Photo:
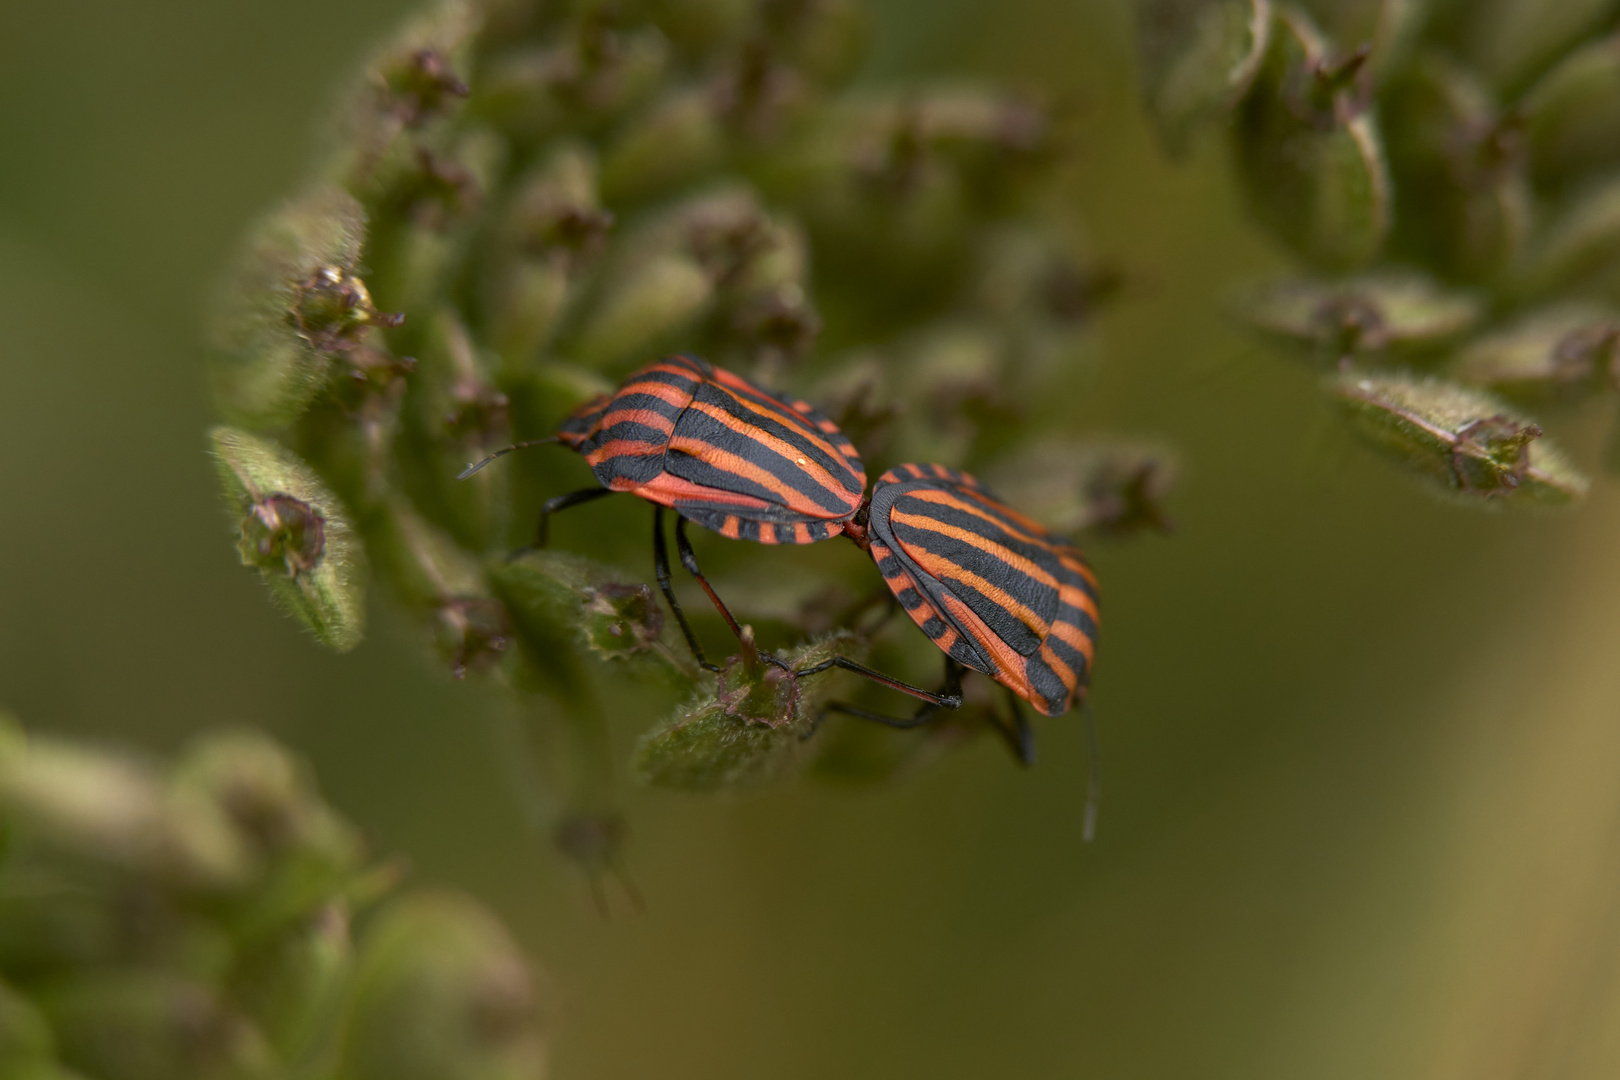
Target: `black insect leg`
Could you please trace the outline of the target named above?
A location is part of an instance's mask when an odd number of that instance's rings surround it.
[[[683,517],[677,516],[674,530],[679,557],[684,568],[697,580],[733,633],[738,637],[739,641],[743,640],[743,629],[700,570],[686,532],[687,520]],[[759,654],[761,659],[785,671],[791,671],[790,665],[772,654],[761,650]]]
[[[594,487],[579,490],[549,499],[542,506],[539,517],[533,547],[537,549],[545,549],[549,542],[549,525],[551,515],[565,509],[593,501],[604,496],[615,494],[610,488]]]
[[[924,700],[910,718],[895,717],[863,709],[841,702],[830,702],[820,710],[803,738],[808,739],[814,735],[829,713],[839,713],[900,729],[914,728],[925,724],[943,709],[953,709],[960,706],[962,698],[961,682],[966,669],[946,656],[946,682],[943,693],[936,694],[913,687],[856,664],[836,658],[795,674],[801,675],[818,673],[835,666],[861,674],[883,685],[902,690]]]
[[[699,666],[708,671],[720,673],[721,668],[707,660],[673,591],[667,547],[662,524],[663,507],[655,505],[653,518],[655,573],[660,589],[673,612],[689,647]]]
[[[959,664],[953,682],[948,682],[948,690],[942,694],[928,691],[883,674],[865,666],[842,657],[835,657],[810,667],[793,671],[793,675],[801,677],[816,674],[835,668],[852,672],[879,684],[919,699],[936,708],[958,708],[961,703],[960,683],[961,671]],[[955,661],[948,661],[951,666]]]
[[[548,500],[542,505],[537,525],[535,540],[531,545],[516,549],[508,555],[508,561],[514,560],[531,551],[547,549],[549,538],[549,524],[551,515],[564,509],[593,501],[604,496],[615,494],[611,489],[600,487],[592,487],[557,496]]]

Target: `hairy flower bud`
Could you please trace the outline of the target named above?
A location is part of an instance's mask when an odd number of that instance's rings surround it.
[[[355,976],[354,999],[342,1041],[340,1075],[353,1080],[392,1080],[403,1075],[435,1080],[528,1080],[544,1074],[547,1049],[534,980],[526,961],[504,928],[479,903],[458,894],[432,891],[407,898],[387,907],[364,941]]]
[[[366,220],[358,203],[341,190],[322,187],[285,206],[262,222],[251,235],[215,312],[210,334],[213,350],[213,383],[219,402],[229,415],[255,427],[284,425],[303,411],[326,384],[335,356],[357,346],[373,325],[389,325],[394,320],[375,311],[364,283],[355,274]]]
[[[539,361],[569,303],[576,298],[580,280],[593,263],[615,221],[615,215],[600,205],[595,158],[585,147],[567,143],[517,182],[504,213],[488,275],[485,305],[489,313],[491,344],[500,355],[502,372],[511,376],[528,371]]]
[[[577,665],[581,646],[600,656],[628,663],[632,672],[689,684],[693,676],[689,662],[662,642],[663,613],[647,586],[623,582],[612,570],[576,555],[548,550],[535,550],[492,568],[493,585],[512,613],[518,640],[526,656],[557,686],[568,690],[581,676]]]
[[[158,970],[86,972],[39,995],[39,1002],[60,1037],[65,1065],[105,1080],[153,1080],[181,1076],[228,1080],[274,1080],[276,1063],[261,1033],[214,990],[198,980]]]
[[[1611,35],[1578,47],[1538,80],[1519,105],[1524,118],[1529,161],[1537,182],[1556,189],[1620,164],[1620,35]]]
[[[1337,53],[1301,11],[1280,9],[1267,58],[1239,114],[1237,138],[1240,173],[1252,212],[1282,240],[1311,260],[1327,268],[1350,269],[1368,262],[1381,251],[1391,220],[1392,193],[1381,135],[1366,105],[1365,52]]]
[[[1060,534],[1094,533],[1105,536],[1125,536],[1147,529],[1169,533],[1172,524],[1162,504],[1175,480],[1175,457],[1164,447],[1131,441],[1049,439],[1002,459],[981,472],[981,478],[1002,498]]]
[[[363,598],[358,543],[336,498],[306,464],[271,440],[226,427],[217,427],[210,433],[219,475],[225,488],[228,505],[241,523],[240,550],[245,564],[258,568],[278,601],[301,619],[322,643],[343,652],[357,644],[363,635]]]
[[[1507,285],[1512,295],[1518,299],[1547,297],[1560,290],[1576,288],[1613,296],[1618,295],[1614,277],[1620,265],[1620,179],[1610,179],[1567,200],[1540,234]]]
[[[1338,363],[1363,354],[1392,353],[1410,355],[1435,349],[1459,338],[1479,320],[1483,307],[1475,296],[1443,288],[1429,278],[1413,273],[1384,272],[1337,280],[1283,279],[1253,291],[1239,302],[1241,317],[1260,330],[1312,348],[1322,359]]]
[[[1522,88],[1527,81],[1569,47],[1613,17],[1613,0],[1475,0],[1455,7],[1463,15],[1462,24],[1455,34],[1460,52],[1496,86],[1510,92]]]
[[[1517,398],[1574,398],[1617,383],[1616,363],[1620,360],[1620,312],[1593,304],[1568,302],[1529,312],[1508,325],[1469,344],[1456,358],[1450,372],[1461,381]]]
[[[1397,242],[1452,275],[1478,280],[1490,278],[1512,263],[1522,251],[1532,227],[1532,202],[1528,183],[1522,114],[1499,109],[1490,90],[1473,74],[1445,57],[1425,54],[1392,86],[1385,116],[1398,190],[1412,193],[1411,205],[1396,205]]]
[[[1182,154],[1197,129],[1231,111],[1249,88],[1268,49],[1272,25],[1271,0],[1145,0],[1135,6],[1144,97],[1161,139],[1172,153]]]
[[[566,131],[600,127],[638,107],[657,90],[667,74],[672,59],[668,41],[656,27],[623,23],[612,5],[586,3],[543,44],[521,46],[496,54],[474,85],[469,111],[529,145]]]
[[[604,152],[602,185],[604,194],[612,203],[637,202],[668,192],[722,163],[727,151],[727,139],[711,89],[701,86],[676,89],[634,119]]]
[[[1334,379],[1328,387],[1359,435],[1389,457],[1445,491],[1470,501],[1527,503],[1554,506],[1579,501],[1589,484],[1542,435],[1541,427],[1516,415],[1485,393],[1441,381],[1345,373]]]
[[[651,784],[688,790],[707,791],[752,787],[778,780],[798,769],[807,759],[804,741],[829,690],[827,674],[801,679],[762,659],[747,640],[742,652],[730,659],[714,693],[690,703],[641,738],[635,751],[634,766],[639,778]],[[861,643],[847,631],[839,631],[815,643],[789,652],[784,658],[791,668],[810,667],[834,656],[857,657]]]
[[[1318,23],[1330,39],[1352,46],[1368,45],[1367,75],[1373,84],[1379,84],[1390,71],[1399,67],[1412,45],[1429,13],[1430,0],[1300,0],[1300,4]]]

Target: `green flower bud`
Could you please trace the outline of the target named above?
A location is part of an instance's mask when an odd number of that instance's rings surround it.
[[[1582,396],[1616,380],[1617,344],[1620,340],[1620,312],[1572,301],[1531,312],[1499,330],[1474,341],[1458,355],[1450,372],[1461,381],[1517,398],[1568,398]]]
[[[1172,526],[1162,504],[1174,482],[1176,469],[1174,456],[1167,448],[1145,443],[1054,439],[1036,443],[979,472],[982,479],[1002,498],[1060,534],[1093,533],[1106,536],[1125,536],[1147,529],[1168,533]]]
[[[608,583],[588,590],[584,606],[585,621],[583,628],[587,642],[592,649],[609,658],[625,657],[650,650],[658,644],[664,621],[663,612],[649,586]]]
[[[510,645],[512,634],[511,619],[503,605],[493,598],[478,596],[455,596],[447,599],[439,609],[436,630],[436,639],[440,651],[448,657],[452,677],[463,680],[468,671],[486,668],[497,664]]]
[[[450,0],[428,15],[413,22],[374,58],[368,73],[378,95],[378,110],[394,115],[407,128],[417,128],[449,111],[470,93],[463,77],[480,20],[470,4],[462,0]]]
[[[974,204],[968,178],[941,146],[931,140],[921,101],[881,99],[833,103],[821,110],[801,137],[755,162],[750,172],[773,201],[795,205],[814,240],[819,272],[828,280],[883,284],[868,292],[888,304],[903,302],[908,297],[935,297],[955,283],[968,262],[970,231],[984,211]],[[1007,139],[1000,145],[960,141],[952,148],[963,162],[988,167],[976,177],[988,189],[978,193],[983,200],[1007,199],[1045,147],[1042,122],[1015,123],[1020,110],[1009,106]],[[1037,115],[1026,108],[1021,112],[1026,121]]]
[[[353,273],[365,230],[365,218],[357,202],[339,189],[321,188],[267,217],[251,234],[216,311],[211,330],[214,390],[223,410],[240,421],[254,426],[276,426],[290,421],[303,411],[326,384],[335,356],[354,349],[374,325],[392,325],[396,318],[375,311],[364,283]]]
[[[1109,265],[1080,265],[1073,254],[1051,237],[1025,228],[995,230],[985,239],[974,261],[978,267],[971,293],[972,304],[986,314],[1024,327],[1039,323],[1064,328],[1082,326],[1105,303],[1119,292],[1124,284],[1122,272]]]
[[[1144,96],[1150,114],[1166,147],[1176,155],[1184,153],[1196,129],[1232,110],[1250,86],[1267,51],[1272,27],[1271,0],[1145,0],[1137,5],[1137,37]]]
[[[1613,0],[1471,0],[1459,8],[1465,20],[1458,41],[1465,57],[1499,88],[1510,92],[1521,88],[1562,53],[1611,18],[1614,12]]]
[[[478,128],[461,132],[443,148],[414,147],[407,164],[397,173],[383,176],[367,201],[372,208],[372,227],[367,240],[366,256],[376,293],[390,305],[404,311],[431,310],[461,266],[489,191],[502,169],[508,148],[503,138],[488,128]]]
[[[1326,40],[1302,12],[1281,8],[1266,61],[1240,112],[1237,132],[1238,164],[1252,213],[1284,241],[1312,261],[1329,268],[1352,268],[1370,261],[1381,250],[1390,224],[1392,192],[1381,137],[1366,107],[1365,50],[1343,56],[1331,53]]]
[[[763,35],[782,54],[784,61],[818,87],[826,90],[842,85],[855,75],[865,55],[870,26],[867,9],[859,0],[813,0],[809,1],[760,5]]]
[[[409,488],[420,506],[431,509],[433,516],[462,544],[477,551],[498,544],[505,533],[509,515],[507,478],[492,473],[460,482],[455,478],[464,464],[511,442],[510,401],[495,385],[492,372],[496,359],[478,347],[452,307],[444,307],[429,320],[419,354],[419,368],[409,401],[411,444],[407,450],[410,461]]]
[[[1380,83],[1386,74],[1398,68],[1416,39],[1427,16],[1430,0],[1301,0],[1301,5],[1313,17],[1332,40],[1354,45],[1365,43],[1369,46],[1368,75],[1374,84]]]
[[[724,253],[716,303],[716,318],[706,347],[712,356],[729,366],[755,370],[776,370],[810,352],[821,329],[821,319],[808,293],[809,244],[802,229],[793,221],[746,219],[736,228],[713,228],[696,234],[701,252],[719,248]]]
[[[687,60],[697,62],[737,48],[751,28],[757,5],[750,0],[642,0],[638,6]]]
[[[363,588],[359,564],[360,548],[336,499],[309,467],[275,442],[231,428],[217,427],[210,432],[215,459],[231,510],[241,523],[239,546],[244,564],[258,568],[276,599],[303,622],[323,644],[343,652],[359,643],[363,633]]]
[[[479,16],[481,27],[479,42],[482,51],[492,51],[506,47],[518,42],[536,39],[554,28],[558,22],[569,14],[569,7],[561,4],[538,4],[530,0],[473,0],[473,8]]]
[[[689,685],[694,675],[690,664],[662,642],[663,612],[647,585],[623,583],[613,571],[582,557],[561,551],[537,550],[491,567],[491,578],[497,592],[512,613],[519,642],[528,661],[561,688],[576,689],[582,676],[577,662],[580,645],[602,657],[629,662],[632,671]]]
[[[242,842],[266,863],[296,855],[307,856],[346,872],[359,870],[362,848],[358,835],[322,801],[308,767],[267,736],[248,730],[210,732],[188,746],[174,773],[173,790],[195,807],[206,805],[224,817]]]
[[[390,905],[363,938],[337,1074],[348,1080],[538,1080],[545,1075],[547,1050],[534,981],[524,957],[501,925],[475,901],[450,892],[417,893]]]
[[[1579,47],[1537,81],[1521,101],[1520,109],[1524,117],[1529,161],[1538,182],[1556,188],[1620,163],[1620,36],[1610,36]]]
[[[615,368],[634,358],[655,354],[708,312],[717,292],[745,282],[762,253],[772,250],[776,228],[749,189],[731,189],[689,200],[668,210],[625,243],[605,275],[603,285],[573,342],[561,350],[589,366]]]
[[[1458,276],[1480,279],[1492,276],[1513,261],[1522,250],[1531,228],[1531,202],[1526,175],[1522,115],[1500,113],[1489,89],[1472,74],[1444,57],[1430,55],[1422,57],[1392,88],[1386,116],[1398,187],[1414,196],[1396,215],[1399,242]]]
[[[64,1064],[104,1080],[171,1080],[177,1076],[206,1080],[270,1080],[277,1075],[273,1056],[259,1032],[206,986],[166,972],[137,970],[78,973],[36,996],[57,1034]]]
[[[889,166],[901,171],[890,179],[904,181],[904,172],[913,166],[905,143],[916,139],[923,152],[948,165],[958,177],[975,210],[982,214],[999,213],[1011,205],[1030,179],[1042,173],[1065,154],[1069,135],[1052,110],[1036,100],[1004,93],[965,88],[942,88],[917,95],[901,106],[905,116],[900,145],[894,146]]]
[[[522,143],[533,143],[562,131],[599,128],[639,107],[664,81],[671,61],[669,42],[656,28],[618,26],[611,5],[597,5],[584,10],[559,38],[545,45],[512,50],[491,59],[474,84],[470,109]]]
[[[411,23],[378,50],[366,66],[358,82],[341,101],[325,138],[335,175],[353,192],[371,186],[376,171],[409,151],[413,133],[455,110],[469,92],[464,76],[470,66],[470,53],[480,20],[469,2],[449,0]]]
[[[135,760],[101,751],[92,751],[53,740],[35,737],[10,745],[0,757],[0,806],[8,823],[48,845],[80,858],[144,873],[161,871],[169,861],[167,805],[161,784],[153,772]]]
[[[740,653],[727,661],[716,691],[681,708],[668,720],[643,736],[637,745],[633,767],[643,782],[685,790],[708,791],[753,787],[776,781],[797,770],[807,758],[805,739],[829,688],[823,674],[801,680],[762,660],[749,638]],[[812,666],[835,656],[855,657],[860,646],[855,636],[841,630],[810,645],[789,652],[784,659],[794,669]]]
[[[602,247],[615,218],[598,200],[594,157],[582,147],[567,145],[544,161],[532,174],[519,183],[504,214],[487,303],[492,343],[502,358],[502,370],[509,375],[528,370],[540,357],[568,303],[574,298],[578,280]]]
[[[37,737],[14,745],[0,756],[0,806],[8,819],[36,842],[80,859],[143,875],[182,889],[215,892],[249,885],[256,870],[250,851],[241,843],[218,810],[165,788],[159,777],[141,763],[105,751],[91,750]]]
[[[1427,277],[1407,272],[1384,272],[1341,280],[1291,279],[1274,282],[1251,293],[1240,302],[1240,313],[1253,327],[1314,349],[1325,361],[1338,362],[1360,354],[1390,352],[1409,355],[1439,348],[1470,330],[1483,313],[1477,297],[1443,288]]]
[[[1439,380],[1343,373],[1328,385],[1356,432],[1384,454],[1445,491],[1471,501],[1528,503],[1555,506],[1580,501],[1589,484],[1542,434],[1540,426],[1510,413],[1501,402],[1483,393]]]
[[[864,350],[846,356],[814,384],[811,397],[869,459],[892,457],[890,447],[899,420],[908,409],[908,402],[897,393],[893,376],[897,368],[881,354]]]
[[[1541,233],[1507,286],[1519,298],[1543,297],[1576,287],[1609,295],[1620,295],[1615,279],[1620,267],[1620,179],[1612,179],[1569,200]]]
[[[903,381],[909,398],[917,404],[903,415],[906,446],[920,460],[958,461],[993,450],[988,440],[1010,433],[1023,415],[1027,404],[1019,399],[1010,378],[1008,342],[994,328],[979,322],[939,325],[911,344],[905,359]]]
[[[228,981],[231,994],[265,1036],[278,1058],[298,1070],[311,1069],[337,1027],[354,961],[347,906],[335,900],[281,932],[259,941],[239,956]]]
[[[407,605],[430,617],[435,642],[455,678],[464,678],[469,669],[492,666],[505,654],[513,635],[509,614],[498,600],[491,596],[480,564],[443,531],[434,527],[402,504],[390,504],[367,523],[375,564]]]
[[[673,91],[625,126],[604,153],[602,176],[603,195],[614,204],[638,202],[667,193],[720,165],[727,154],[727,138],[712,91],[706,87],[691,87]]]
[[[54,865],[48,868],[39,864],[45,860],[18,860],[0,878],[6,886],[0,890],[0,965],[8,975],[29,986],[53,977],[65,969],[107,964],[123,952],[128,928],[120,923],[128,917],[102,893],[86,888],[83,878]],[[60,850],[51,850],[47,857],[52,864],[61,863]]]

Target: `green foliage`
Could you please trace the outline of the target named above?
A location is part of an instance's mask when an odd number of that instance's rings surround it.
[[[909,458],[971,466],[1013,460],[1030,414],[1076,364],[1091,311],[1118,287],[1118,273],[1083,261],[1059,237],[1052,183],[1074,151],[1066,113],[1036,98],[969,83],[848,91],[863,50],[865,11],[855,0],[720,0],[552,5],[516,0],[450,0],[412,22],[378,50],[336,106],[308,191],[253,232],[216,316],[216,384],[222,409],[245,430],[220,429],[214,440],[246,560],[325,643],[344,649],[360,639],[360,555],[456,677],[484,673],[506,690],[560,790],[545,799],[560,822],[611,819],[602,808],[608,719],[634,682],[684,705],[639,743],[634,771],[649,782],[705,790],[762,783],[804,771],[824,743],[803,739],[840,675],[792,676],[745,630],[716,675],[693,663],[648,581],[606,565],[634,548],[608,536],[580,556],[524,549],[540,499],[561,490],[545,450],[457,479],[464,465],[516,439],[545,438],[568,413],[665,351],[690,352],[821,404],[859,441],[870,465]],[[883,585],[868,565],[861,581],[776,581],[774,591],[724,589],[794,665],[881,649],[927,655],[932,647],[903,621],[869,618]],[[1101,442],[1051,510],[1075,528],[1122,532],[1164,520],[1158,508],[1171,473],[1126,444],[1117,455]],[[618,830],[598,830],[602,844],[568,845],[592,868],[612,867]],[[1173,109],[1199,112],[1212,90],[1195,85]],[[714,620],[692,612],[700,638]]]
[[[0,1075],[33,1080],[90,1076],[112,1080],[282,1080],[336,1080],[387,1075],[432,1080],[534,1079],[544,1074],[545,1050],[528,964],[498,923],[472,900],[434,892],[410,892],[372,913],[400,876],[397,868],[371,860],[354,829],[323,802],[305,768],[272,740],[248,731],[225,731],[202,736],[170,767],[110,750],[34,736],[0,716],[0,825],[7,842],[0,868]],[[409,1048],[408,1068],[379,1072],[379,1046],[388,1054]]]
[[[1463,384],[1489,388],[1547,407],[1613,384],[1610,306],[1620,294],[1620,156],[1614,149],[1620,128],[1620,69],[1610,0],[1492,0],[1476,4],[1384,0],[1304,1],[1272,12],[1269,53],[1256,78],[1224,107],[1239,178],[1255,218],[1306,262],[1312,273],[1254,289],[1238,305],[1243,319],[1337,364],[1344,376],[1326,385],[1354,430],[1466,502],[1567,504],[1579,501],[1589,485],[1572,465],[1541,438],[1541,424],[1508,414]],[[1142,71],[1149,102],[1232,78],[1232,54],[1202,44],[1193,28],[1213,26],[1219,4],[1139,0]],[[1180,150],[1187,133],[1159,115],[1169,149]]]
[[[1084,364],[1088,317],[1122,284],[1118,272],[1077,256],[1053,184],[1076,155],[1068,113],[1036,98],[971,83],[849,90],[865,23],[852,0],[541,5],[518,0],[454,0],[426,13],[382,46],[337,105],[311,188],[254,232],[218,316],[216,380],[223,409],[246,430],[215,435],[246,561],[332,646],[358,641],[360,552],[453,675],[495,678],[542,743],[578,757],[550,803],[560,820],[601,819],[611,718],[639,685],[687,703],[640,739],[633,768],[644,781],[703,791],[752,785],[800,774],[878,778],[928,754],[868,754],[839,730],[801,742],[838,675],[792,676],[753,637],[805,662],[833,647],[904,664],[934,653],[902,620],[870,619],[876,576],[747,584],[718,576],[747,622],[738,640],[703,609],[691,611],[698,638],[722,632],[734,654],[708,672],[690,660],[645,575],[608,568],[646,550],[603,532],[582,556],[524,549],[540,502],[563,491],[559,450],[535,450],[458,480],[462,466],[516,440],[545,439],[568,413],[665,351],[687,351],[817,402],[859,445],[873,473],[902,460],[935,460],[980,471],[1050,526],[1099,537],[1171,527],[1163,502],[1176,471],[1171,450],[1130,438],[1057,439],[1044,425]],[[1620,266],[1610,158],[1584,144],[1608,130],[1611,55],[1587,39],[1604,19],[1597,6],[1538,19],[1529,0],[1449,7],[1402,0],[1276,4],[1258,0],[1142,0],[1138,13],[1146,102],[1169,147],[1180,152],[1225,114],[1236,174],[1255,218],[1304,263],[1301,274],[1251,290],[1237,306],[1244,319],[1339,372],[1324,385],[1352,430],[1458,500],[1493,505],[1576,502],[1587,484],[1532,422],[1472,386],[1550,400],[1609,384],[1614,337],[1601,312]],[[957,735],[986,729],[965,709]],[[1518,27],[1513,49],[1493,38]]]

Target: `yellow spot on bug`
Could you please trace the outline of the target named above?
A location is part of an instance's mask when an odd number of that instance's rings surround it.
[[[807,459],[801,456],[797,458],[797,463],[801,465],[807,465],[808,463]]]

